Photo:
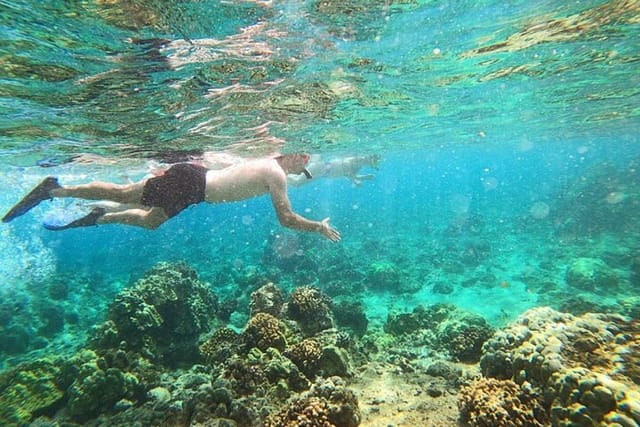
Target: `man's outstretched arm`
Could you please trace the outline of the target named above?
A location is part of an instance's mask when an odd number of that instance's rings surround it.
[[[303,231],[308,231],[317,232],[321,234],[325,237],[334,242],[339,241],[341,237],[339,232],[329,225],[329,218],[319,221],[315,221],[309,220],[293,212],[288,196],[287,191],[286,182],[270,185],[270,195],[280,223],[284,226],[290,228]]]

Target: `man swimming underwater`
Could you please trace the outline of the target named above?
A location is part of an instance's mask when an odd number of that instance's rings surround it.
[[[268,193],[280,222],[283,226],[302,231],[317,232],[333,242],[339,241],[341,237],[339,232],[329,225],[329,218],[319,221],[309,220],[294,212],[287,194],[287,174],[305,175],[309,180],[312,176],[306,168],[309,158],[308,154],[299,153],[245,161],[219,170],[212,170],[194,163],[180,163],[173,165],[162,174],[144,179],[135,183],[121,185],[98,181],[80,185],[62,186],[55,177],[47,177],[4,216],[2,222],[9,222],[26,213],[44,200],[56,198],[75,198],[91,200],[105,200],[122,204],[121,209],[108,212],[104,207],[96,207],[88,215],[64,225],[44,225],[48,229],[57,231],[72,228],[115,223],[154,229],[189,206],[200,202],[217,203],[231,202],[247,199]]]

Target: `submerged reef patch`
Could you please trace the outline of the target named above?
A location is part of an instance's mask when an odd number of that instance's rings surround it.
[[[571,262],[567,268],[566,275],[566,281],[568,285],[582,291],[609,293],[615,290],[620,282],[620,278],[616,272],[601,259],[586,257],[579,257]]]
[[[383,329],[389,334],[418,342],[423,342],[433,349],[446,351],[452,360],[468,363],[474,363],[478,361],[483,343],[492,336],[494,330],[483,317],[457,308],[448,304],[437,304],[428,307],[418,306],[410,313],[391,313],[388,317]]]
[[[522,387],[531,388],[535,393],[544,396],[544,406],[553,425],[562,426],[585,426],[618,424],[623,426],[640,424],[640,400],[637,362],[640,358],[640,323],[614,314],[586,314],[579,316],[558,312],[545,306],[527,311],[508,327],[499,331],[485,343],[480,364],[483,373],[486,377],[513,381]]]
[[[584,236],[594,236],[608,232],[632,232],[640,227],[640,222],[637,214],[640,192],[640,175],[637,171],[637,158],[626,167],[621,168],[606,162],[596,164],[574,180],[568,183],[555,203],[551,210],[557,233],[565,238]]]
[[[303,286],[297,288],[290,294],[287,306],[287,312],[290,317],[297,322],[300,327],[307,335],[311,335],[334,326],[333,314],[331,310],[331,299],[319,289],[313,286]]]
[[[68,386],[68,379],[64,376],[64,371],[56,361],[41,359],[23,364],[0,375],[0,425],[26,425],[34,415],[48,412],[52,413],[62,401],[65,387]]]
[[[320,379],[313,385],[309,391],[302,396],[291,400],[281,411],[269,417],[265,425],[269,427],[297,427],[301,426],[314,427],[357,427],[360,423],[361,416],[359,411],[357,399],[353,392],[347,389],[343,380],[338,377],[333,377],[326,379]]]
[[[121,292],[109,307],[107,320],[97,328],[93,341],[93,346],[98,349],[119,348],[137,352],[152,360],[167,364],[197,360],[199,352],[197,342],[200,334],[206,332],[215,321],[218,302],[208,285],[199,280],[194,269],[182,263],[174,264],[162,263],[152,269],[132,287]]]
[[[547,425],[546,414],[542,405],[542,399],[526,387],[522,387],[510,380],[500,380],[492,378],[480,378],[461,388],[459,395],[459,405],[462,423],[475,427],[509,427],[514,426],[543,427]]]

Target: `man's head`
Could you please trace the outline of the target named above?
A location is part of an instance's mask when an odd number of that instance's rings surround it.
[[[309,161],[309,155],[305,153],[295,153],[293,154],[289,154],[281,155],[275,158],[278,162],[286,174],[300,174],[304,173],[307,178],[311,180],[312,176],[311,174],[306,168],[306,166]]]

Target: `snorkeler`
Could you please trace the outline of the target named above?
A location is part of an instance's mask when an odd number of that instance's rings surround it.
[[[362,175],[358,173],[362,167],[369,167],[377,170],[381,159],[380,155],[355,156],[338,158],[326,161],[316,158],[311,158],[307,166],[307,169],[313,177],[313,179],[323,177],[330,178],[347,177],[354,185],[359,186],[365,180],[372,180],[375,176],[371,174]],[[312,179],[305,179],[299,175],[292,175],[287,178],[289,184],[296,186],[301,186],[310,182]]]
[[[103,207],[96,207],[88,215],[64,225],[44,225],[48,229],[57,231],[71,228],[113,223],[130,225],[154,229],[189,206],[200,202],[217,203],[238,201],[269,193],[280,223],[286,227],[302,231],[317,232],[333,242],[340,241],[340,233],[329,225],[329,218],[319,221],[309,220],[293,212],[287,192],[287,174],[303,174],[310,180],[312,176],[306,168],[309,158],[308,154],[289,154],[276,157],[251,160],[218,170],[212,170],[193,163],[176,163],[161,174],[130,184],[120,185],[104,182],[96,182],[72,186],[61,186],[55,177],[47,177],[4,216],[2,222],[8,222],[26,213],[44,200],[55,198],[77,198],[91,200],[106,200],[121,204],[116,211],[108,211]]]

